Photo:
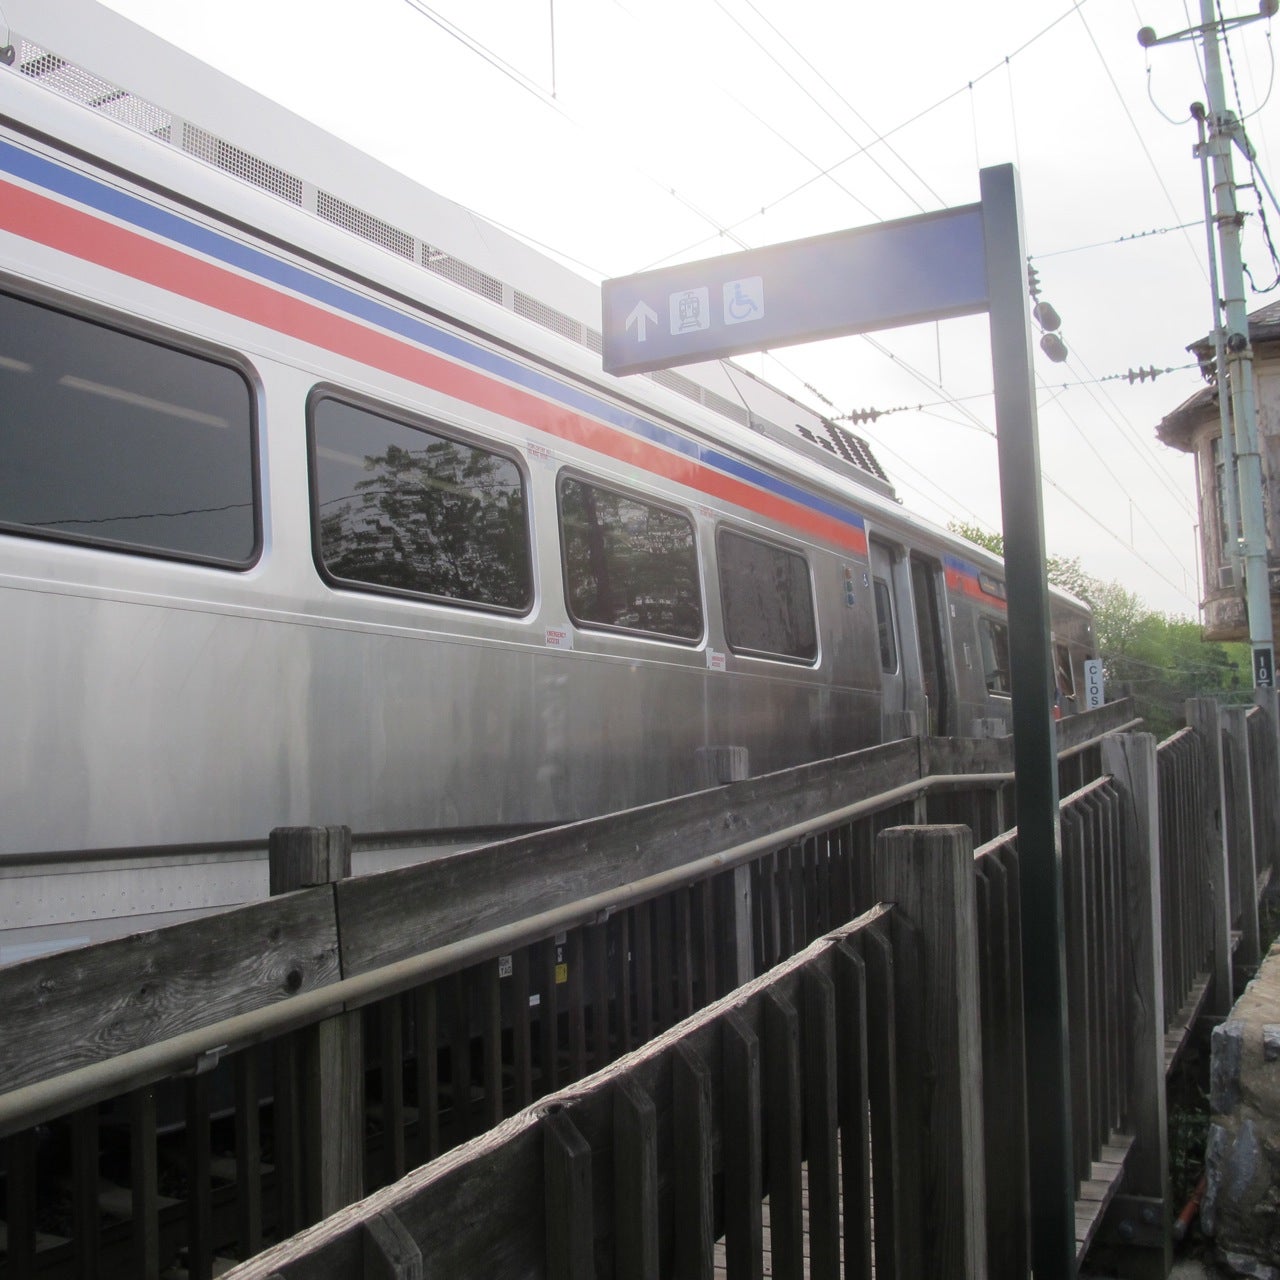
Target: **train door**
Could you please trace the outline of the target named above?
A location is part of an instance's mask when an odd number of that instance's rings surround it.
[[[873,539],[870,543],[872,583],[877,625],[882,697],[882,724],[885,738],[897,737],[903,714],[908,708],[902,646],[902,629],[899,623],[901,612],[897,602],[894,555],[892,548]]]
[[[912,553],[910,557],[910,576],[917,626],[917,639],[923,690],[926,702],[925,732],[931,736],[944,736],[952,732],[950,723],[952,714],[949,679],[947,669],[943,610],[945,606],[939,589],[940,567],[937,561]]]

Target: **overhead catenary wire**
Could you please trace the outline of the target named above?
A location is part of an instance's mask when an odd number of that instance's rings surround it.
[[[722,238],[728,238],[744,248],[749,247],[742,237],[737,234],[733,225],[724,225],[701,208],[693,201],[683,195],[677,189],[657,180],[646,173],[645,177],[665,193],[679,201],[696,216],[715,229],[717,235]],[[990,69],[966,84],[963,88],[941,99],[931,107],[927,108],[911,117],[912,121],[920,118],[939,106],[955,97],[960,92],[1003,66],[1007,67],[1009,58],[1013,57],[1074,13],[1079,11],[1085,0],[1077,0],[1077,3],[1073,5],[1056,19],[1038,32],[1011,54],[993,65]],[[990,434],[990,428],[986,427],[977,416],[969,412],[966,407],[949,394],[946,388],[940,383],[930,383],[927,379],[925,384],[935,386],[939,392],[948,398],[940,402],[954,404],[961,412],[964,419],[971,422],[976,428]],[[558,111],[573,123],[577,123],[563,109],[560,103],[548,99],[544,93],[538,92],[537,87],[524,86],[547,105]],[[813,180],[833,171],[854,156],[850,156],[835,165],[822,168],[810,157],[807,162],[814,165],[816,171],[813,179],[805,182],[802,187],[810,186]],[[909,363],[898,359],[881,344],[873,344],[880,353],[894,360],[898,366],[905,369],[914,377],[920,377],[919,371],[911,368]],[[889,135],[906,126],[911,121],[905,121],[900,125],[878,136],[871,142],[859,147],[855,155],[862,153],[886,139]],[[421,13],[428,8],[421,0],[406,0],[415,10]],[[797,375],[779,360],[779,365],[793,377]],[[1127,549],[1132,550],[1121,538],[1116,537],[1116,541]],[[1061,486],[1051,481],[1050,477],[1045,477],[1046,481],[1051,483],[1060,490]],[[490,59],[485,59],[501,71],[501,67]],[[1159,575],[1167,582],[1171,581],[1163,575]],[[794,148],[802,154],[803,148]],[[1097,522],[1097,517],[1089,516]],[[448,28],[441,27],[442,31]]]

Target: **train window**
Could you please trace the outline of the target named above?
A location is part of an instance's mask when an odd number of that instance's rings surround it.
[[[1064,698],[1075,698],[1075,685],[1068,646],[1064,643],[1056,642],[1053,647],[1055,671],[1055,682],[1058,693]]]
[[[891,674],[897,672],[898,666],[889,583],[877,576],[873,582],[878,632],[880,660],[883,672]]]
[[[735,651],[787,660],[812,662],[817,656],[816,624],[808,564],[802,554],[722,528],[718,537],[720,581],[727,644]]]
[[[309,412],[313,476],[313,521],[319,565],[331,581],[377,591],[412,595],[504,611],[527,612],[532,603],[532,572],[525,488],[521,470],[514,459],[352,403],[324,395],[313,397]]]
[[[566,475],[559,482],[560,513],[567,601],[572,618],[581,625],[636,632],[689,642],[702,638],[703,622],[694,528],[690,519],[680,512]]]
[[[0,434],[0,527],[27,535],[86,543],[136,553],[244,568],[255,560],[259,545],[253,399],[245,376],[225,363],[22,298],[0,293],[0,400],[5,407]]]
[[[984,617],[979,619],[979,633],[986,683],[989,692],[1004,695],[1011,694],[1011,684],[1008,629],[1005,623]]]

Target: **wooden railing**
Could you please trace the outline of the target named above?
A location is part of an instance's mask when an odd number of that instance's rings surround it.
[[[426,1163],[426,1167],[340,1218],[365,1225],[404,1189],[442,1185],[495,1134],[538,1133],[556,1092],[603,1069],[613,1080],[619,1059],[773,969],[883,899],[899,905],[876,916],[878,937],[921,924],[903,900],[912,887],[873,882],[873,849],[889,827],[963,821],[983,844],[970,875],[981,1078],[964,1096],[978,1120],[965,1120],[965,1182],[979,1185],[981,1205],[946,1181],[930,1184],[930,1214],[965,1202],[995,1276],[1025,1272],[1027,1221],[1016,840],[1006,834],[1012,806],[1007,742],[910,741],[381,875],[346,881],[342,830],[274,833],[281,886],[313,880],[312,887],[192,924],[0,969],[0,1006],[19,1034],[0,1037],[0,1135],[5,1142],[7,1253],[0,1275],[154,1275],[181,1249],[190,1275],[211,1275],[216,1255],[246,1257]],[[1132,1047],[1135,1002],[1162,1008],[1164,981],[1140,997],[1117,975],[1137,972],[1131,948],[1145,946],[1159,970],[1158,937],[1182,925],[1146,922],[1148,941],[1130,939],[1133,898],[1164,879],[1141,871],[1131,781],[1098,782],[1106,731],[1133,725],[1123,706],[1062,722],[1063,777],[1082,785],[1065,801],[1064,854],[1084,930],[1072,963],[1085,966],[1084,1018],[1090,1101],[1078,1168],[1087,1239],[1146,1141],[1111,1141],[1137,1132],[1163,1079],[1163,1025],[1157,1091]],[[429,1254],[459,1231],[458,1208],[424,1200],[400,1223]],[[920,1141],[921,1110],[940,1103],[901,1096],[895,1140],[872,1162],[878,1176]],[[362,1274],[309,1269],[301,1236],[278,1257],[280,1274]],[[71,1190],[50,1189],[39,1172],[64,1156]],[[510,1272],[441,1270],[439,1274],[545,1274],[541,1253]],[[1155,749],[1151,750],[1147,831],[1156,829]],[[405,1243],[391,1222],[359,1230]],[[494,1224],[524,1212],[493,1202]],[[896,1052],[899,1076],[925,1061]],[[891,1183],[875,1201],[888,1214],[896,1197]],[[868,1011],[871,1039],[890,1034]],[[910,1213],[923,1212],[909,1178]],[[526,1227],[545,1240],[549,1221]],[[956,1226],[968,1249],[975,1229]],[[873,1103],[870,1124],[888,1123]]]

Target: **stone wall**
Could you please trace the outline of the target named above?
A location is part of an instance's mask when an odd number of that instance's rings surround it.
[[[1256,1280],[1280,1280],[1280,945],[1275,944],[1225,1022],[1213,1031],[1210,1090],[1211,1119],[1206,1152],[1206,1191],[1201,1210],[1201,1224],[1204,1234],[1213,1238],[1219,1261],[1234,1274]]]

